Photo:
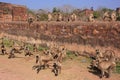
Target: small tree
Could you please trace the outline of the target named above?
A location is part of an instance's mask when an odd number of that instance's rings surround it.
[[[36,16],[39,16],[37,17],[37,21],[47,21],[48,19],[48,15],[43,13]]]
[[[29,9],[28,8],[27,13],[32,15],[35,16],[35,12],[33,10]]]
[[[57,13],[61,11],[55,7],[54,7],[52,11],[53,13]]]
[[[94,14],[94,18],[99,18],[100,17],[100,13],[96,11],[94,11],[93,16]]]

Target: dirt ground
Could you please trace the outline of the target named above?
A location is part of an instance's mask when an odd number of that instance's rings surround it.
[[[37,75],[36,70],[34,70],[33,71],[32,66],[35,65],[35,58],[34,56],[30,57],[24,57],[24,55],[22,54],[16,54],[17,58],[12,59],[8,59],[8,55],[0,55],[0,80],[94,80],[92,79],[97,80],[119,80],[120,78],[120,74],[114,73],[111,78],[106,78],[100,79],[99,76],[90,72],[89,71],[89,67],[88,69],[90,62],[89,64],[89,60],[87,60],[87,59],[83,57],[79,57],[72,59],[65,60],[62,64],[62,71],[60,75],[56,76],[53,75],[55,74],[51,72],[51,69],[49,69],[41,70]]]

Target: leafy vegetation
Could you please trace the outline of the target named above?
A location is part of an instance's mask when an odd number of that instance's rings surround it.
[[[96,11],[94,11],[93,16],[94,14],[94,18],[99,18],[100,17],[100,13]]]
[[[74,58],[75,56],[72,51],[70,51],[68,50],[66,54],[67,54],[68,57]]]
[[[54,7],[52,11],[53,13],[57,13],[61,11],[55,7]]]
[[[76,56],[72,53],[74,52],[68,50],[66,53],[67,56],[63,59],[63,62],[69,59],[75,59]]]
[[[30,15],[35,16],[35,12],[33,10],[29,9],[27,10],[28,14],[32,14]]]
[[[47,21],[48,19],[48,15],[44,13],[36,15],[38,16],[37,19],[37,21]]]
[[[116,68],[116,73],[120,74],[120,62],[118,62]]]
[[[48,48],[49,47],[45,47],[39,46],[38,49],[40,51],[47,50]]]
[[[13,45],[13,41],[6,38],[3,38],[3,44],[7,47],[11,47]]]

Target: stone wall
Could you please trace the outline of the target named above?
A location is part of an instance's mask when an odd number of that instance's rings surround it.
[[[0,20],[3,21],[26,21],[27,19],[27,8],[24,6],[11,4],[9,3],[0,2]]]
[[[103,46],[108,47],[106,46],[111,46],[115,47],[120,48],[120,23],[118,22],[98,22],[94,23],[82,22],[74,22],[70,23],[60,22],[46,22],[34,23],[29,26],[28,23],[20,22],[22,23],[0,23],[0,33],[7,33],[12,35],[21,36],[25,36],[29,38],[32,38],[36,40],[52,41],[56,42],[72,44],[75,43],[79,45],[80,44],[85,45],[89,45],[94,47],[95,46]]]
[[[27,19],[27,9],[24,7],[17,6],[13,6],[13,21],[26,21]]]

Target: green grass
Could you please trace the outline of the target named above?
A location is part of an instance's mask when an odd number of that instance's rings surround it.
[[[33,46],[31,44],[27,44],[29,45],[25,45],[31,50],[29,51],[33,51]]]
[[[116,73],[120,74],[120,61],[118,64],[117,62],[116,69]]]
[[[14,41],[7,38],[3,38],[3,43],[5,46],[9,48],[10,47],[13,45]],[[49,47],[45,47],[39,46],[38,49],[40,51],[47,50],[48,48]],[[29,44],[25,45],[28,47],[29,47],[30,51],[33,51],[33,45]],[[21,42],[19,41],[15,41],[17,44],[21,44]]]
[[[73,59],[72,60],[76,58],[75,54],[73,52],[68,50],[66,53],[67,55],[63,60],[63,62],[69,59]]]
[[[47,50],[49,48],[47,47],[38,46],[38,50],[40,51]],[[26,46],[29,47],[30,50],[33,51],[33,45],[29,44]]]
[[[11,47],[13,45],[13,41],[6,38],[3,39],[3,44],[7,47]]]
[[[67,58],[73,58],[71,59],[81,60],[81,58],[76,56],[75,56],[74,52],[68,50],[66,54],[67,54]],[[82,57],[88,62],[91,62],[93,60],[90,58]]]
[[[48,47],[44,47],[40,46],[38,48],[39,51],[48,50]]]
[[[66,53],[68,58],[70,58],[74,59],[76,57],[75,54],[71,51],[67,51]]]

